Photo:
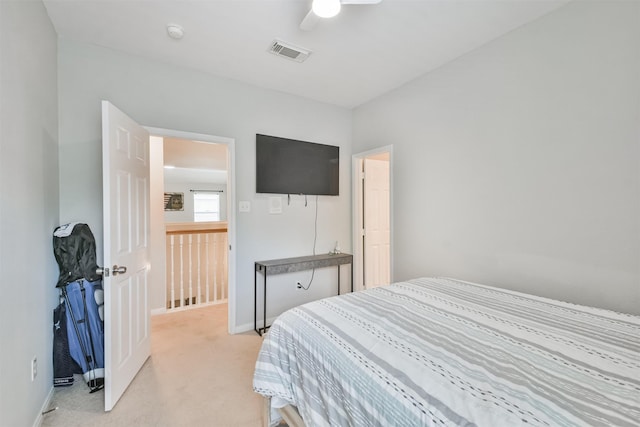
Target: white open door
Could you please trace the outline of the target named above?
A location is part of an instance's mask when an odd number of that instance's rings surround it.
[[[389,159],[373,157],[365,157],[364,162],[364,205],[363,209],[364,231],[364,287],[369,288],[390,284],[390,196]]]
[[[148,303],[149,287],[148,279],[150,252],[149,245],[149,225],[150,219],[149,200],[149,136],[148,132],[107,101],[102,101],[103,157],[104,273],[103,277],[105,304],[105,410],[110,411],[124,392],[150,354],[150,312]]]

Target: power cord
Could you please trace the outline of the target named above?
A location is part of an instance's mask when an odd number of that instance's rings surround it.
[[[318,211],[318,201],[319,199],[317,194],[316,196],[315,210],[314,229],[314,236],[313,251],[313,255],[316,255],[317,229]],[[311,277],[309,282],[307,286],[306,287],[301,285],[300,284],[300,289],[307,290],[309,289],[314,279],[315,273],[315,267],[312,271]],[[307,203],[306,198],[306,194],[305,196],[305,207]]]

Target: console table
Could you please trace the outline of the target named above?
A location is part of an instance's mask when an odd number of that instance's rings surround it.
[[[261,261],[255,262],[254,279],[254,329],[260,336],[270,327],[266,325],[267,301],[267,279],[268,275],[287,273],[312,269],[336,266],[338,267],[338,282],[337,291],[340,296],[340,266],[346,264],[351,264],[351,292],[353,292],[353,258],[352,254],[341,253],[337,254],[326,254]],[[257,328],[257,307],[258,303],[257,298],[257,280],[258,272],[262,273],[264,277],[263,298],[263,328]]]

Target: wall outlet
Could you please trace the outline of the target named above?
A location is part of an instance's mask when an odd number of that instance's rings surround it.
[[[31,381],[34,381],[37,376],[37,360],[36,356],[34,356],[31,362]]]
[[[296,284],[297,289],[301,289],[302,287],[301,282],[299,281],[297,281]]]
[[[249,201],[239,201],[239,212],[247,213],[250,212],[251,209],[251,205]]]
[[[274,197],[269,197],[269,213],[272,214],[282,214],[282,198],[278,196]]]

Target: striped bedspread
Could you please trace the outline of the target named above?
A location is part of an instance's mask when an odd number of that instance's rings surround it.
[[[266,336],[256,364],[253,383],[255,392],[272,397],[272,406],[296,405],[307,426],[515,426],[640,426],[640,317],[565,303],[506,290],[443,278],[422,278],[374,289],[316,301],[287,311],[276,320]]]

